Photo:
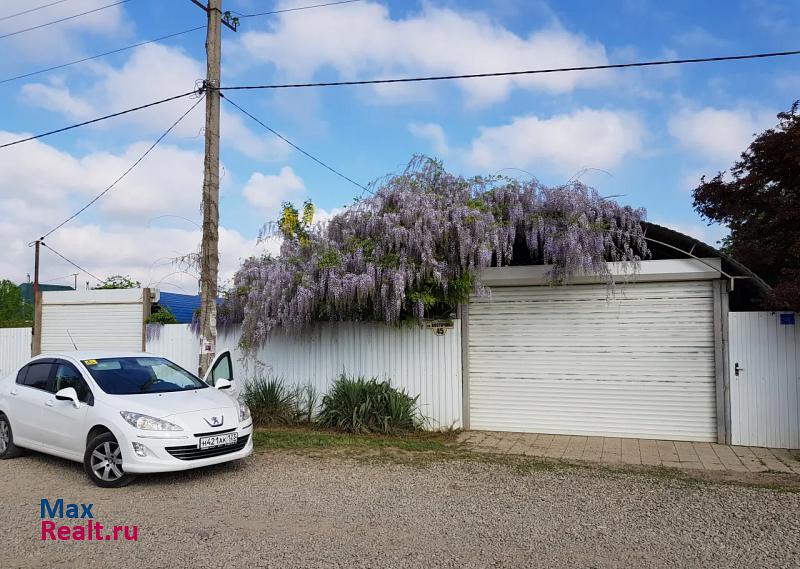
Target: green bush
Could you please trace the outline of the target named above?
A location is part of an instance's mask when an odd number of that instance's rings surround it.
[[[302,423],[310,423],[314,422],[319,398],[316,388],[310,384],[300,386],[296,387],[294,393],[296,405],[296,412],[295,421]]]
[[[150,313],[152,314],[145,319],[145,324],[177,324],[178,322],[176,317],[168,307],[164,306],[160,306],[157,311]]]
[[[291,424],[296,421],[298,416],[297,395],[297,390],[287,387],[281,379],[264,376],[258,376],[247,383],[243,393],[243,397],[251,412],[255,425]]]
[[[418,397],[411,397],[403,391],[395,389],[387,381],[379,382],[376,377],[368,380],[362,377],[352,378],[342,375],[334,384],[328,394],[323,397],[321,410],[318,419],[321,426],[357,433],[373,432],[386,434],[419,429],[422,425],[422,418],[417,405]]]

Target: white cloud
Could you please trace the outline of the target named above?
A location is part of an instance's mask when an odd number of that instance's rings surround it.
[[[439,124],[431,123],[420,123],[416,122],[409,125],[409,130],[413,135],[426,141],[430,144],[436,154],[440,156],[445,156],[449,154],[450,150],[446,135],[443,129]]]
[[[0,169],[3,173],[3,187],[0,193],[0,203],[6,206],[3,210],[16,212],[16,219],[29,217],[42,226],[32,232],[43,230],[64,218],[76,208],[104,190],[130,167],[150,147],[151,142],[136,142],[119,154],[101,151],[78,157],[58,150],[40,141],[32,141],[5,149],[0,155]],[[157,147],[134,169],[91,208],[88,215],[104,214],[118,223],[145,223],[150,216],[168,213],[191,217],[199,208],[202,183],[203,155],[199,152],[183,150],[171,145],[163,145]],[[0,141],[18,139],[21,134],[0,132]],[[49,214],[46,218],[39,217],[45,208]]]
[[[81,46],[83,40],[91,36],[121,39],[129,36],[133,27],[125,14],[124,5],[117,5],[72,19],[2,39],[5,58],[0,63],[0,70],[20,61],[34,63],[56,62],[60,63],[67,59],[82,55]],[[92,10],[110,4],[109,0],[72,0],[51,6],[45,10],[37,11],[0,21],[0,35],[11,33]],[[5,13],[18,12],[31,7],[34,2],[3,2]],[[12,7],[20,9],[12,11]]]
[[[137,106],[190,91],[195,88],[197,80],[205,76],[205,70],[200,62],[185,54],[181,49],[155,44],[149,44],[136,49],[125,63],[119,68],[102,65],[95,66],[93,80],[87,83],[85,77],[75,83],[81,87],[77,91],[61,79],[51,80],[47,83],[28,83],[21,88],[21,98],[24,102],[63,114],[73,120],[83,120]],[[248,157],[276,161],[286,160],[291,151],[287,145],[267,132],[255,134],[247,127],[238,111],[233,112],[223,107],[221,111],[221,143],[230,145]],[[192,105],[194,99],[184,98],[100,123],[93,128],[118,129],[122,123],[135,128],[137,133],[161,133]],[[172,132],[172,137],[195,137],[205,124],[202,103]]]
[[[674,115],[669,121],[668,127],[671,135],[677,139],[683,148],[712,161],[724,168],[729,166],[749,145],[755,134],[774,124],[775,120],[775,113],[762,110],[730,109],[719,109],[706,107],[696,111],[685,109]]]
[[[276,16],[268,31],[243,32],[238,49],[245,51],[254,61],[273,65],[285,76],[298,80],[309,79],[320,70],[333,69],[344,79],[406,75],[457,74],[582,65],[606,64],[607,60],[605,46],[553,24],[524,36],[515,33],[493,21],[486,14],[439,8],[425,2],[420,13],[401,19],[393,19],[385,6],[369,1],[333,10],[307,12],[302,19],[289,14]],[[507,99],[513,87],[561,94],[579,88],[609,84],[612,72],[599,72],[550,74],[458,81],[472,104],[487,104]],[[373,93],[384,95],[392,90],[385,86]],[[285,1],[280,6],[294,5]]]
[[[24,101],[30,101],[47,110],[62,113],[68,116],[83,119],[91,117],[94,112],[93,106],[87,101],[73,96],[68,89],[62,86],[38,84],[24,85],[21,91],[21,99]]]
[[[277,175],[266,175],[259,172],[253,174],[248,181],[243,190],[243,196],[251,205],[271,214],[277,213],[282,203],[286,201],[296,201],[300,195],[305,194],[306,189],[303,180],[296,175],[291,167],[285,165]]]
[[[196,268],[182,266],[172,262],[174,258],[197,251],[201,238],[200,229],[152,228],[145,231],[127,226],[110,225],[106,227],[79,224],[65,228],[47,242],[66,257],[76,260],[80,265],[101,278],[114,274],[128,274],[146,286],[191,293],[197,292],[197,279]],[[220,227],[220,254],[219,283],[229,282],[244,258],[275,248],[274,244],[268,243],[260,245],[253,239],[247,239],[237,231],[229,228]],[[42,254],[43,280],[52,275],[56,276],[75,272],[71,267],[45,249]],[[78,282],[83,284],[88,279],[94,283],[94,279],[82,273]]]
[[[716,175],[717,171],[711,168],[706,169],[698,169],[687,171],[681,175],[679,183],[679,190],[683,192],[687,192],[691,191],[699,185],[702,177],[704,176],[708,179]]]
[[[529,115],[514,118],[511,123],[499,126],[481,128],[479,136],[474,139],[466,155],[466,162],[475,168],[485,171],[494,171],[509,167],[535,169],[543,164],[551,167],[561,174],[571,175],[582,168],[612,168],[618,165],[624,157],[638,150],[645,135],[645,129],[639,117],[634,113],[605,110],[581,109],[572,113],[543,118]]]
[[[200,241],[200,230],[192,224],[168,215],[198,218],[202,179],[202,157],[200,153],[165,145],[158,147],[116,187],[82,215],[47,238],[48,244],[89,271],[101,277],[117,273],[128,274],[144,283],[166,280],[176,290],[196,290],[196,278],[178,271],[169,259],[197,251]],[[47,232],[97,195],[131,165],[149,143],[135,143],[121,153],[95,152],[79,156],[60,151],[40,141],[33,141],[7,149],[0,154],[0,169],[3,173],[3,183],[0,188],[0,242],[4,242],[4,251],[0,258],[0,276],[21,282],[32,272],[33,251],[27,244]],[[271,241],[261,245],[230,228],[220,227],[220,278],[222,283],[231,277],[242,259],[263,250],[277,251],[277,245]],[[42,253],[42,281],[68,275],[75,269],[46,249]],[[0,142],[20,138],[20,133],[0,132]],[[149,222],[166,214],[157,227]],[[78,283],[84,283],[87,277],[81,274]]]

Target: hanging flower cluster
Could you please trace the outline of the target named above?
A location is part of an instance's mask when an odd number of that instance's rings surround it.
[[[438,162],[418,156],[402,174],[387,179],[371,196],[331,219],[324,228],[302,232],[300,238],[285,231],[280,256],[248,259],[236,274],[233,291],[220,308],[220,326],[242,322],[243,346],[258,346],[274,328],[298,331],[314,320],[380,320],[388,322],[445,315],[472,293],[485,294],[479,279],[480,268],[509,265],[523,250],[526,262],[552,265],[548,274],[554,283],[567,283],[574,274],[599,274],[614,283],[606,261],[635,264],[648,253],[641,226],[645,213],[600,197],[597,192],[578,182],[549,189],[535,181],[523,182],[503,177],[465,178],[447,173]]]

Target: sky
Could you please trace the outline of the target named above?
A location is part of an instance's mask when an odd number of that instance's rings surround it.
[[[392,85],[227,92],[231,99],[300,147],[362,185],[402,170],[415,153],[440,158],[449,171],[467,176],[499,173],[555,185],[577,178],[617,201],[647,210],[648,219],[714,244],[727,232],[724,227],[707,225],[692,209],[691,190],[701,178],[729,168],[757,133],[776,124],[775,116],[800,98],[800,56],[750,61]],[[645,0],[538,2],[534,0],[367,0],[359,2],[243,19],[237,33],[223,28],[222,86],[460,74],[793,50],[800,35],[800,0],[651,1]],[[197,31],[58,70],[3,83],[8,78],[203,25],[206,14],[188,0],[130,0],[119,5],[39,29],[0,38],[0,144],[189,91],[205,76],[204,30]],[[201,103],[122,181],[87,210],[46,238],[47,245],[80,265],[79,287],[119,272],[161,290],[195,293],[197,272],[173,260],[198,250],[200,240],[204,107]],[[0,150],[0,277],[24,283],[33,271],[33,250],[29,244],[73,214],[125,172],[158,137],[197,101],[186,98],[89,126]],[[277,240],[258,241],[259,229],[277,217],[281,202],[314,201],[321,221],[350,204],[364,190],[331,173],[224,102],[221,117],[220,283],[227,286],[243,258],[266,251],[277,252]],[[22,0],[0,4],[0,36],[110,4],[113,0],[69,0],[16,17],[5,17],[53,0]],[[245,14],[324,3],[320,0],[223,0],[223,9]],[[76,270],[47,249],[42,251],[41,282],[71,284]]]

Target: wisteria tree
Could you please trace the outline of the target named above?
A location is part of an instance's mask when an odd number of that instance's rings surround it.
[[[487,294],[479,278],[481,268],[510,265],[521,250],[529,262],[552,265],[548,274],[553,283],[568,283],[574,274],[597,274],[614,284],[606,261],[620,262],[633,269],[648,253],[641,225],[645,213],[600,197],[596,191],[578,182],[550,188],[533,181],[520,181],[499,176],[466,178],[447,173],[439,162],[423,157],[415,157],[404,172],[375,185],[375,194],[355,204],[316,230],[310,225],[311,204],[301,212],[287,207],[279,224],[284,240],[278,257],[249,258],[236,274],[233,289],[220,310],[220,326],[241,323],[243,347],[259,346],[275,328],[297,331],[316,320],[376,320],[390,323],[448,314],[472,293]]]

